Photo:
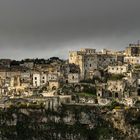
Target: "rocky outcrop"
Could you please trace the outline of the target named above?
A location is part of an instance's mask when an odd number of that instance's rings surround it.
[[[18,108],[12,107],[5,110],[1,110],[0,115],[0,139],[11,140],[66,140],[107,140],[111,139],[118,140],[122,140],[127,138],[128,140],[132,138],[136,140],[138,137],[139,130],[132,127],[128,125],[128,121],[125,118],[124,112],[116,112],[116,114],[113,112],[108,113],[99,107],[95,106],[89,106],[66,104],[68,105],[63,105],[54,110],[53,108],[46,109],[44,108],[40,108],[35,109],[31,108]]]
[[[119,130],[124,134],[126,138],[124,139],[130,140],[128,139],[133,139],[135,140],[140,139],[140,129],[137,127],[132,123],[133,121],[134,120],[138,118],[136,116],[134,117],[133,118],[132,114],[130,114],[132,110],[134,111],[132,112],[136,115],[136,114],[140,116],[140,112],[138,108],[137,112],[135,109],[129,110],[121,109],[115,109],[112,111],[107,113],[104,118],[105,118],[105,120],[113,125],[113,127]],[[138,123],[137,124],[138,126]]]

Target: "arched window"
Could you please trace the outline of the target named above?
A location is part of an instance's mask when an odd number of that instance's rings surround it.
[[[54,86],[53,85],[52,90],[56,90],[56,86]]]

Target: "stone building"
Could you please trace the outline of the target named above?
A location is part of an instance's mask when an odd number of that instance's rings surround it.
[[[7,75],[7,71],[9,70],[0,68],[0,78],[2,79],[6,79]]]
[[[90,79],[90,77],[92,77],[94,72],[97,68],[98,65],[97,56],[95,53],[94,55],[86,56],[85,58],[84,67],[85,65],[84,71],[85,69],[84,76],[85,74],[85,79]]]
[[[129,44],[129,45],[125,50],[125,55],[128,56],[140,56],[140,46],[139,42],[134,44]]]
[[[97,93],[97,97],[105,98],[109,97],[109,96],[106,90],[106,84],[104,83],[105,84],[101,83],[103,84],[98,85],[96,89],[97,90],[96,95]]]
[[[124,96],[125,95],[123,95],[125,90],[126,84],[123,80],[114,80],[116,81],[112,80],[109,80],[107,83],[107,90],[110,91],[110,97],[120,98]]]
[[[58,79],[58,74],[56,73],[49,73],[47,77],[48,77],[47,81],[55,80],[56,82]]]
[[[79,73],[69,73],[68,76],[68,83],[79,83],[80,79],[79,76],[80,78]]]
[[[31,75],[31,71],[22,71],[20,77],[21,86],[26,87],[30,87],[31,83],[32,85],[32,79],[31,81],[32,76]]]
[[[48,79],[48,77],[46,73],[40,72],[34,72],[33,75],[33,86],[36,87],[43,85],[45,85],[47,83]]]
[[[38,73],[36,72],[37,73],[33,73],[33,86],[36,87],[40,86],[41,84],[40,75],[39,71]]]
[[[88,75],[90,71],[94,71],[92,70],[97,69],[97,57],[96,50],[94,49],[82,49],[79,51],[70,51],[69,54],[69,63],[74,64],[79,66],[80,70],[80,79],[85,79],[86,77],[86,75]]]
[[[74,64],[79,66],[80,70],[80,76],[81,80],[84,79],[88,79],[94,75],[91,74],[95,72],[93,71],[99,68],[106,68],[108,65],[113,64],[116,62],[117,62],[117,56],[113,54],[102,54],[96,53],[96,50],[94,49],[81,49],[81,51],[70,51],[69,54],[69,63],[74,63]]]
[[[47,84],[51,81],[58,81],[59,77],[58,79],[58,74],[56,73],[49,73],[37,71],[35,72],[33,72],[32,81],[33,87],[36,87],[41,86]]]
[[[97,64],[98,68],[105,68],[109,65],[111,65],[117,62],[117,56],[113,54],[98,54],[97,57],[97,62],[98,66]]]
[[[101,53],[104,54],[113,54],[115,52],[111,50],[109,50],[104,48],[104,49],[101,50]]]
[[[140,64],[140,56],[125,56],[124,58],[124,62],[130,64]]]
[[[50,90],[54,90],[58,89],[60,85],[59,81],[55,80],[50,80],[49,83],[49,88]]]
[[[19,87],[20,85],[20,77],[18,76],[13,76],[15,77],[11,77],[10,80],[10,87]]]
[[[128,65],[116,65],[114,66],[108,66],[108,73],[115,74],[124,74],[128,72]]]

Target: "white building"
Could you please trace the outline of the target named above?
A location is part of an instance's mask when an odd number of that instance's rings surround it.
[[[41,85],[40,74],[41,73],[34,73],[33,76],[33,86],[36,87],[40,86]]]
[[[36,87],[44,85],[50,81],[58,81],[58,74],[51,73],[49,74],[41,72],[34,72],[33,75],[33,86]]]
[[[123,65],[121,66],[117,65],[115,66],[108,66],[108,73],[115,74],[123,74],[128,72],[128,65]]]
[[[48,80],[48,75],[46,73],[36,72],[34,73],[33,74],[33,86],[36,87],[46,84]]]
[[[124,62],[128,63],[129,64],[140,64],[140,57],[138,56],[126,56],[128,57],[124,57]]]

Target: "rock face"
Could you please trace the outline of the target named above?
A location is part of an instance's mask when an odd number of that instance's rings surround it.
[[[58,110],[40,108],[36,109],[30,108],[10,108],[5,110],[1,110],[0,115],[0,139],[9,140],[95,140],[111,140],[109,139],[120,140],[126,139],[128,140],[133,138],[135,140],[139,138],[139,129],[133,129],[136,128],[131,126],[125,118],[127,115],[123,111],[115,114],[113,111],[109,114],[110,113],[102,113],[103,111],[102,109],[96,106],[90,106],[70,105],[64,105],[56,109]]]
[[[106,120],[107,121],[108,121],[113,124],[114,128],[118,129],[125,135],[127,139],[140,139],[140,119],[139,121],[140,114],[140,110],[138,109],[133,108],[129,110],[117,109],[115,109],[111,112],[107,114],[105,118]]]

